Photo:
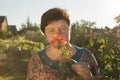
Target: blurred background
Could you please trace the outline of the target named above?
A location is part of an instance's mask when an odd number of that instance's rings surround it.
[[[107,0],[102,0],[100,1],[94,0],[91,2],[87,0],[78,0],[80,1],[74,0],[69,1],[67,0],[51,0],[53,1],[45,0],[44,1],[38,0],[27,0],[23,1],[23,0],[19,1],[13,0],[7,1],[9,0],[2,0],[0,4],[0,80],[25,80],[27,74],[27,70],[28,62],[31,56],[48,45],[47,41],[43,35],[40,30],[40,18],[43,13],[50,8],[55,7],[59,7],[67,9],[69,11],[71,18],[71,26],[72,30],[71,34],[71,38],[70,42],[78,46],[87,48],[91,50],[94,54],[99,64],[101,77],[101,80],[119,80],[120,78],[120,25],[120,5],[118,5],[119,1]]]

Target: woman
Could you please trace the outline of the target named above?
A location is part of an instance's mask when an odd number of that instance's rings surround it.
[[[69,73],[73,74],[72,70],[73,71],[84,80],[98,80],[97,78],[99,71],[98,65],[94,56],[89,50],[82,48],[76,46],[69,43],[70,37],[70,21],[69,16],[66,10],[59,8],[54,8],[50,9],[43,14],[41,20],[41,29],[47,39],[50,44],[49,46],[42,50],[37,52],[37,54],[33,55],[29,62],[28,69],[27,80],[62,80],[76,80],[75,76],[71,75],[71,76],[68,75],[68,76],[61,79],[61,77],[67,75],[67,74],[62,75],[66,70],[67,69],[63,68],[64,70],[61,71],[61,67],[60,69],[59,64],[61,62],[67,61],[69,59],[71,59],[73,62],[69,64],[65,64],[65,65],[69,65],[68,70],[68,74],[71,74]],[[62,45],[59,49],[60,45],[59,42],[55,42],[54,38],[56,37],[57,39],[58,41],[58,37],[61,37],[59,39],[63,44],[64,42],[63,46]],[[68,52],[67,55],[63,55],[63,54],[65,51]],[[62,48],[64,45],[64,49],[62,49]],[[52,41],[53,38],[53,43]],[[78,80],[80,80],[79,78]],[[61,36],[62,34],[62,37]]]

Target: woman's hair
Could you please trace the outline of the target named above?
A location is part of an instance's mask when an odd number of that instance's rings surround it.
[[[48,10],[42,15],[41,20],[41,25],[40,26],[42,27],[40,27],[43,33],[45,33],[45,27],[53,21],[59,20],[62,19],[66,21],[69,26],[70,24],[70,22],[69,15],[66,10],[59,8],[53,8]]]

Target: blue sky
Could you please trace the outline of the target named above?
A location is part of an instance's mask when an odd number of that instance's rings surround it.
[[[64,8],[68,10],[70,15],[71,21],[72,22],[80,21],[82,19],[89,21],[95,21],[97,26],[101,28],[102,27],[107,26],[111,28],[112,28],[117,25],[114,20],[114,17],[118,16],[120,13],[120,0],[0,0],[0,16],[7,16],[8,24],[11,25],[16,25],[17,27],[17,29],[19,29],[21,28],[21,24],[25,23],[27,19],[27,17],[29,17],[31,22],[34,23],[40,24],[40,20],[41,16],[44,12],[50,8],[57,7],[59,7]]]

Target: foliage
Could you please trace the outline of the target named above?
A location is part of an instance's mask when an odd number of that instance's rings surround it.
[[[4,78],[1,80],[5,80],[5,79],[7,80],[6,76],[7,78],[8,76],[8,80],[11,80],[9,76],[11,76],[12,80],[25,80],[25,79],[27,72],[28,61],[32,54],[33,55],[37,51],[43,48],[44,48],[44,44],[40,42],[36,42],[28,40],[27,41],[24,37],[18,36],[20,37],[16,37],[11,39],[0,39],[0,56],[1,54],[0,61],[0,72],[1,78]],[[2,57],[2,55],[5,55],[5,57]]]
[[[114,18],[116,22],[116,23],[120,23],[120,15],[119,15]]]
[[[116,36],[117,32],[113,30],[109,29],[109,30],[104,29],[106,30],[101,34],[100,39],[98,39],[100,44],[101,43],[102,43],[99,48],[98,50],[99,52],[98,51],[99,57],[98,55],[99,60],[102,64],[101,66],[100,64],[101,70],[101,74],[108,77],[108,79],[106,77],[106,80],[107,80],[110,78],[114,80],[116,80],[120,79],[120,74],[119,76],[120,72],[120,57],[119,59],[120,53],[119,55],[120,49],[120,37]],[[100,40],[101,38],[101,42]]]
[[[24,39],[24,37],[19,37],[16,39],[10,40],[6,40],[0,39],[1,45],[3,42],[3,46],[2,44],[0,49],[3,50],[8,49],[10,47],[17,47],[15,48],[19,47],[23,50],[30,50],[31,52],[32,53],[37,51],[38,50],[43,48],[45,46],[40,42],[35,42],[28,40]]]
[[[120,33],[118,36],[118,32],[115,30],[110,29],[107,27],[104,28],[106,29],[102,29],[92,28],[86,25],[82,26],[81,24],[75,23],[77,24],[73,24],[72,27],[71,43],[72,43],[76,45],[90,49],[94,54],[95,55],[97,60],[99,64],[100,70],[101,68],[101,74],[100,72],[102,80],[119,80],[120,78],[120,57],[119,59],[120,53],[119,55],[120,49]],[[91,32],[88,32],[89,31]]]
[[[81,23],[77,22],[72,24],[72,28],[71,31],[72,29],[71,34],[71,43],[72,43],[79,46],[87,46],[89,41],[90,36],[91,37],[95,37],[93,36],[97,34],[93,34],[96,32],[93,30],[93,26],[94,28],[95,26],[95,22],[91,22],[83,20],[81,20]],[[97,29],[95,28],[96,30],[97,33]],[[89,28],[89,26],[90,26],[90,27]]]
[[[0,39],[5,39],[13,37],[13,33],[12,35],[11,31],[7,30],[9,31],[5,32],[1,30],[0,31]]]
[[[18,35],[25,37],[25,39],[37,42],[40,42],[43,43],[46,47],[47,43],[47,39],[46,41],[45,36],[43,36],[42,32],[41,32],[39,27],[35,22],[34,24],[30,22],[30,20],[28,16],[26,23],[22,24],[22,28],[18,31]]]
[[[24,23],[23,22],[22,27],[18,32],[18,34],[23,35],[28,31],[33,31],[40,32],[40,30],[37,24],[35,22],[34,24],[30,22],[30,20],[28,16],[26,23]]]
[[[73,61],[75,60],[69,59],[67,60],[66,60],[62,62],[59,63],[59,69],[61,73],[61,77],[60,75],[59,80],[64,80],[69,77],[70,78],[75,78],[75,80],[83,80],[82,77],[75,72],[70,65],[76,62]]]

